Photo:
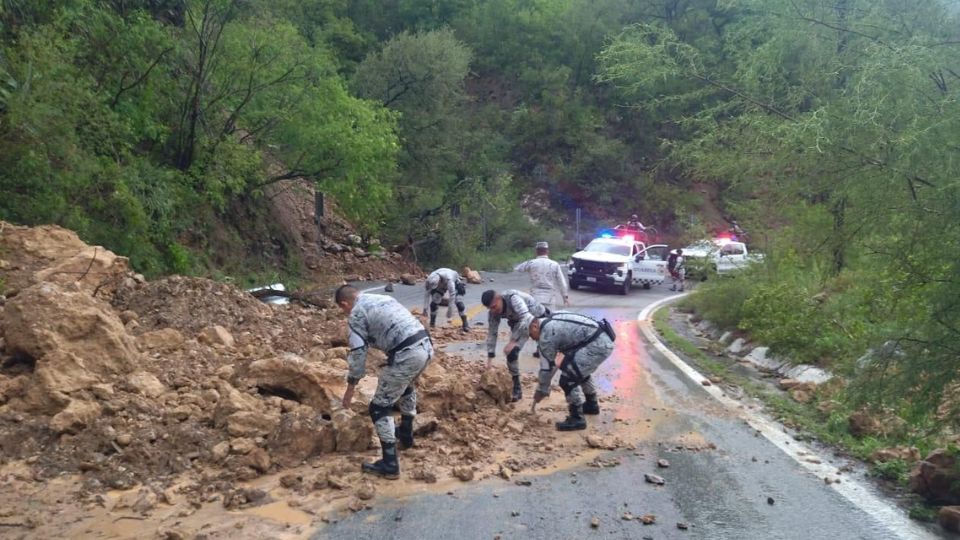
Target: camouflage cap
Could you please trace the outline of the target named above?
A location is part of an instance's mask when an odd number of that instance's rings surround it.
[[[535,248],[538,249],[549,249],[549,244],[545,241],[541,241],[536,243]]]

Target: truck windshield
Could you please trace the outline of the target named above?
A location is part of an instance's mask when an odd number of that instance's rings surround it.
[[[595,240],[587,245],[584,251],[598,253],[605,253],[623,256],[630,256],[631,246],[617,243]]]

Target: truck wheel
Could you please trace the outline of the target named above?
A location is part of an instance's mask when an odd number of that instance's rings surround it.
[[[622,285],[618,291],[620,295],[627,295],[630,291],[632,278],[632,274],[628,273]]]
[[[647,282],[642,285],[643,289],[647,290],[651,289],[651,284]]]

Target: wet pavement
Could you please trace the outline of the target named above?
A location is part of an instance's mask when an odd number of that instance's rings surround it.
[[[885,524],[784,453],[742,420],[739,412],[723,406],[642,339],[635,319],[642,308],[671,294],[665,287],[649,290],[636,290],[626,297],[589,291],[570,294],[576,310],[614,322],[618,335],[616,351],[597,373],[605,411],[601,417],[588,417],[589,431],[616,434],[625,444],[622,449],[602,454],[605,461],[618,465],[606,468],[589,467],[586,462],[554,466],[546,471],[519,473],[512,479],[529,480],[529,487],[493,477],[449,491],[375,500],[371,510],[342,514],[339,520],[316,531],[312,538],[482,539],[597,538],[798,539],[874,539],[935,537],[904,519]],[[396,297],[411,307],[422,302],[422,285],[408,288],[397,284]],[[493,274],[497,288],[525,287],[525,276]],[[475,306],[484,287],[474,285],[468,293],[468,305],[481,320],[485,320]],[[642,525],[638,519],[622,519],[627,512],[633,516],[656,515],[656,525]],[[641,420],[645,429],[619,429],[618,420]],[[537,370],[537,363],[525,353],[520,367],[531,374]],[[645,472],[665,478],[664,487],[644,482]],[[657,459],[669,460],[669,468],[657,468]],[[591,527],[591,519],[599,518],[599,527]]]

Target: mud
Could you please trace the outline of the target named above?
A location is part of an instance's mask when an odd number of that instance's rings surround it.
[[[495,477],[508,482],[517,475],[543,474],[578,464],[610,465],[600,453],[636,449],[666,414],[644,377],[623,372],[613,385],[620,398],[602,398],[603,415],[589,420],[594,437],[556,432],[553,423],[563,418],[567,408],[558,388],[531,414],[528,401],[509,405],[511,379],[502,364],[485,373],[478,343],[486,332],[481,327],[465,335],[456,326],[433,330],[436,356],[420,379],[416,446],[401,453],[402,478],[396,483],[362,476],[359,465],[380,454],[366,410],[383,354],[369,354],[368,371],[349,411],[339,405],[346,378],[345,320],[339,310],[311,305],[266,305],[227,283],[175,276],[149,282],[125,269],[122,262],[110,266],[109,287],[83,283],[87,276],[66,281],[42,279],[44,268],[58,268],[77,253],[92,253],[66,232],[6,227],[0,234],[0,278],[18,286],[5,292],[0,313],[0,477],[0,535],[13,538],[134,538],[149,534],[164,538],[215,538],[224,536],[302,538],[339,514],[377,505],[377,499],[455,487]],[[536,376],[523,375],[524,391],[532,395]],[[96,249],[104,261],[119,260]]]

